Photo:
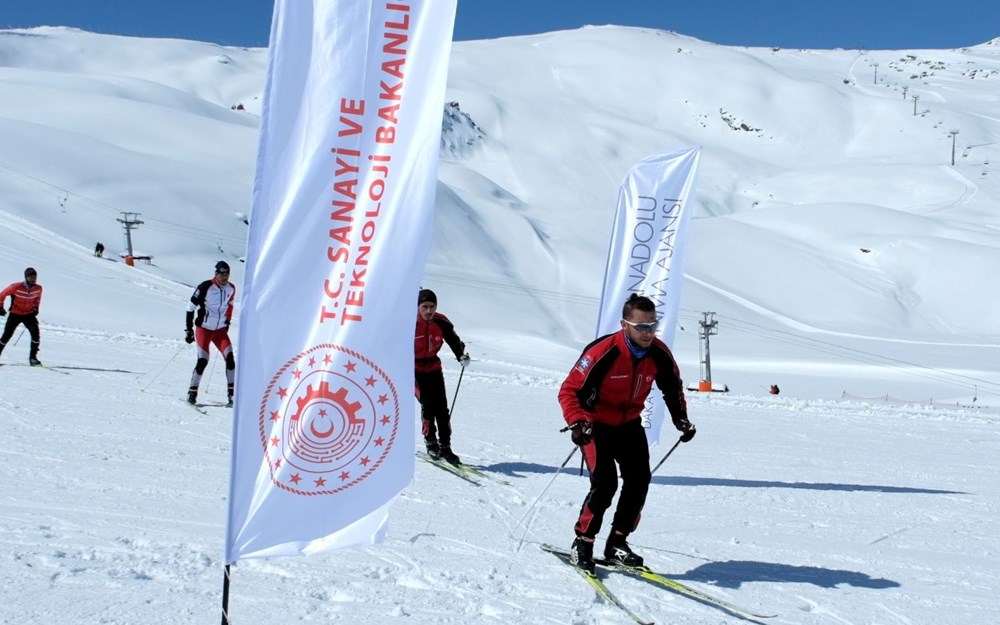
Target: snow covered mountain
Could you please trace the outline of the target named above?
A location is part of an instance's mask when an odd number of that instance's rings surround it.
[[[723,47],[665,31],[597,26],[561,33],[454,44],[445,110],[434,247],[425,278],[476,358],[456,403],[456,447],[462,457],[511,483],[474,487],[425,464],[395,507],[386,545],[314,558],[240,563],[233,581],[235,622],[466,623],[625,623],[628,617],[603,604],[534,542],[566,543],[586,482],[568,468],[532,508],[571,446],[558,427],[555,389],[593,330],[618,184],[631,165],[646,155],[695,144],[704,147],[676,349],[686,380],[698,379],[698,323],[704,311],[716,311],[720,329],[712,344],[713,378],[732,393],[689,398],[699,438],[680,448],[657,475],[635,544],[655,567],[735,602],[778,614],[782,623],[977,623],[997,614],[997,485],[1000,316],[990,286],[1000,267],[1000,116],[1000,39],[962,50],[826,51]],[[64,369],[27,369],[24,336],[0,355],[0,423],[4,423],[0,567],[0,623],[185,623],[217,617],[229,446],[229,412],[212,408],[206,418],[179,403],[194,359],[183,341],[184,300],[219,258],[228,260],[240,285],[266,51],[175,40],[135,39],[52,27],[0,31],[0,283],[14,282],[32,264],[44,286],[41,359]],[[734,617],[635,581],[609,578],[636,611],[659,622],[720,623]],[[948,410],[839,399],[844,396],[950,402]],[[123,220],[143,222],[131,231],[137,266],[123,264]],[[223,394],[221,366],[208,370],[203,394]],[[108,246],[105,260],[91,255],[97,240]]]
[[[704,145],[703,163],[677,350],[697,366],[697,321],[705,310],[720,314],[715,376],[735,388],[761,384],[721,352],[758,354],[781,377],[798,375],[800,361],[830,360],[811,341],[831,341],[859,357],[858,350],[890,355],[886,340],[993,345],[1000,333],[994,301],[978,294],[999,268],[996,205],[1000,190],[990,162],[997,162],[996,84],[1000,83],[1000,46],[997,41],[957,51],[814,51],[723,47],[663,31],[602,27],[528,37],[455,43],[445,115],[436,238],[426,284],[441,291],[443,309],[465,311],[487,352],[500,356],[512,334],[523,345],[576,346],[592,332],[618,183],[631,165],[646,155],[688,145]],[[145,222],[132,232],[136,254],[153,256],[153,265],[125,274],[142,281],[194,282],[215,257],[242,257],[266,50],[224,48],[195,42],[101,36],[62,27],[0,32],[2,131],[0,182],[5,220],[21,219],[87,251],[99,239],[122,251],[124,212]],[[177,324],[130,323],[128,309],[95,297],[111,327],[172,336]],[[976,368],[982,360],[943,352],[917,366]],[[974,385],[947,378],[935,395],[974,396]],[[778,340],[800,342],[794,364],[771,348]],[[43,265],[35,245],[4,241],[19,255]],[[75,326],[70,302],[61,302],[50,321]],[[845,388],[839,382],[802,391],[834,398]],[[850,388],[862,394],[890,390],[852,379]],[[956,166],[950,165],[954,129]]]

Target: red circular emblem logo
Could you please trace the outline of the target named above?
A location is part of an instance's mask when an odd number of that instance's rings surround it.
[[[399,399],[391,380],[378,366],[357,352],[334,344],[320,344],[292,358],[274,375],[267,388],[260,407],[260,433],[273,484],[281,488],[301,495],[323,495],[341,492],[357,484],[375,472],[384,460],[395,441],[399,425]]]

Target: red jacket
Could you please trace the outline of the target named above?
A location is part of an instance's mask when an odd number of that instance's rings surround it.
[[[437,355],[444,343],[448,344],[458,359],[464,354],[465,346],[456,333],[453,325],[447,317],[440,313],[435,313],[430,321],[424,321],[418,313],[416,321],[415,338],[415,371],[420,372],[428,372],[441,370],[441,360]]]
[[[623,330],[596,340],[586,347],[580,358],[561,386],[558,396],[566,422],[571,424],[581,420],[616,426],[640,418],[645,402],[654,382],[660,390],[675,426],[682,430],[681,424],[687,421],[686,403],[678,367],[668,347],[660,339],[655,339],[643,357],[637,360],[631,355]]]
[[[26,282],[22,281],[13,283],[0,292],[0,306],[1,308],[9,295],[12,299],[11,306],[9,312],[15,315],[27,315],[36,314],[40,305],[43,290],[41,285],[37,284],[30,286]]]

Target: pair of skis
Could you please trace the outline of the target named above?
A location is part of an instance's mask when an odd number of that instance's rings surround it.
[[[468,482],[477,486],[482,486],[483,480],[492,480],[510,486],[510,482],[490,474],[484,472],[474,467],[460,463],[452,463],[442,458],[434,458],[422,451],[418,451],[417,456],[421,459],[446,471]]]
[[[35,364],[35,365],[24,363],[0,363],[0,365],[13,366],[21,366],[47,370],[52,372],[66,375],[70,375],[69,371],[64,371],[60,370],[62,367],[47,366],[42,364]]]
[[[217,407],[232,408],[232,403],[198,403],[192,404],[186,399],[180,399],[184,404],[204,415],[208,415],[207,407]]]
[[[746,620],[773,618],[775,614],[761,614],[706,593],[667,577],[644,566],[626,566],[603,559],[594,559],[598,566],[618,571],[644,579],[660,586],[665,589],[728,612]],[[600,596],[609,603],[619,608],[640,625],[653,625],[653,622],[640,617],[609,589],[599,577],[577,566],[570,561],[570,551],[543,543],[541,549],[555,555],[579,573],[595,591]]]
[[[643,619],[634,612],[618,597],[614,594],[596,574],[585,570],[577,566],[570,561],[570,552],[544,543],[541,548],[546,551],[555,555],[561,560],[573,568],[595,591],[604,601],[615,606],[621,610],[640,625],[654,625],[653,621]]]

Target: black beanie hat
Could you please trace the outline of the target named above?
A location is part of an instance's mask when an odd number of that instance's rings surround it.
[[[425,302],[429,302],[437,304],[437,296],[432,290],[428,289],[420,289],[418,296],[418,306]]]
[[[29,267],[25,269],[24,274],[25,278],[29,277],[30,276],[37,275],[36,271],[33,267]]]
[[[216,273],[230,273],[230,266],[224,261],[219,261],[215,266]]]

